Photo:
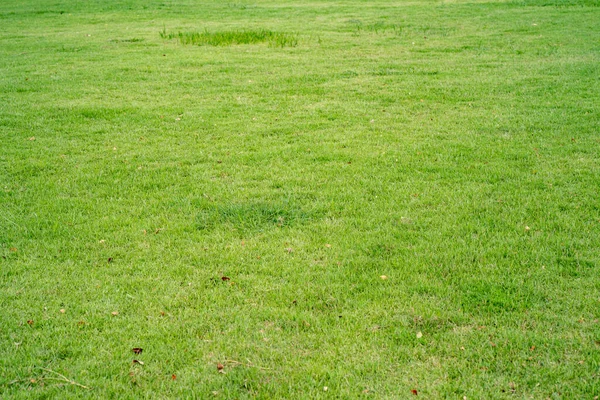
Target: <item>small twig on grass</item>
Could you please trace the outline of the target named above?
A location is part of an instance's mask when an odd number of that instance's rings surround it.
[[[225,360],[224,363],[228,364],[239,365],[247,367],[251,367],[256,368],[263,370],[272,370],[269,368],[257,366],[252,363],[248,360],[248,364],[243,363],[235,360]]]
[[[16,379],[6,383],[6,385],[11,385],[19,383],[30,382],[31,382],[31,379]]]
[[[55,371],[46,368],[42,368],[40,367],[41,370],[51,373],[55,374],[61,378],[45,378],[47,379],[60,380],[70,384],[73,385],[86,389],[91,389],[91,388],[78,383]]]

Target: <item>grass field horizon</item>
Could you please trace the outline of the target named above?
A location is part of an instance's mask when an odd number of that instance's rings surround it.
[[[588,398],[600,396],[600,33],[600,2],[596,0],[416,1],[137,1],[8,1],[0,3],[0,303],[0,397],[7,398]]]

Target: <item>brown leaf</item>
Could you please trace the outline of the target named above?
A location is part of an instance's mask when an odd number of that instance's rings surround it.
[[[411,393],[414,395],[418,395],[418,391],[415,389],[411,389]]]
[[[174,374],[172,374],[171,378],[172,380],[176,380],[176,375]]]
[[[107,261],[109,263],[111,263],[113,260],[112,256],[111,258],[110,256]]]
[[[144,362],[143,362],[139,360],[135,359],[131,362],[134,364],[137,364],[144,365]]]
[[[17,252],[18,251],[17,248],[13,247],[11,247],[10,250],[12,252]]]
[[[137,354],[141,354],[143,351],[143,349],[138,347],[136,347],[132,349],[133,353]]]
[[[64,314],[66,311],[65,309],[60,309],[60,312]]]
[[[110,313],[112,314],[110,315],[116,316],[120,313],[118,311],[114,311]]]
[[[230,279],[230,278],[226,276],[223,276],[221,277],[222,281],[229,281]]]
[[[27,324],[31,325],[29,326],[33,325],[34,321],[32,320],[27,320]]]
[[[224,369],[224,365],[220,363],[217,364],[217,369],[218,371],[222,371]]]

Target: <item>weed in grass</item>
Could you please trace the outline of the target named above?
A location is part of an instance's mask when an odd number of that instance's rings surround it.
[[[386,34],[398,35],[402,34],[404,29],[402,25],[379,21],[371,23],[365,23],[359,19],[352,19],[345,22],[351,27],[351,28],[355,37],[361,33]]]
[[[183,44],[219,46],[228,46],[233,45],[262,43],[267,42],[270,46],[277,47],[294,47],[298,45],[298,36],[294,34],[281,33],[263,29],[255,30],[235,30],[215,32],[210,32],[206,30],[202,32],[171,32],[167,33],[165,28],[160,33],[161,38],[168,39],[176,39]]]

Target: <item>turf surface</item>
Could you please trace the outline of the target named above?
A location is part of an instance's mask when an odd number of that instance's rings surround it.
[[[415,398],[592,398],[600,394],[600,23],[599,0],[424,1],[143,1],[5,0],[0,9],[0,398]]]

